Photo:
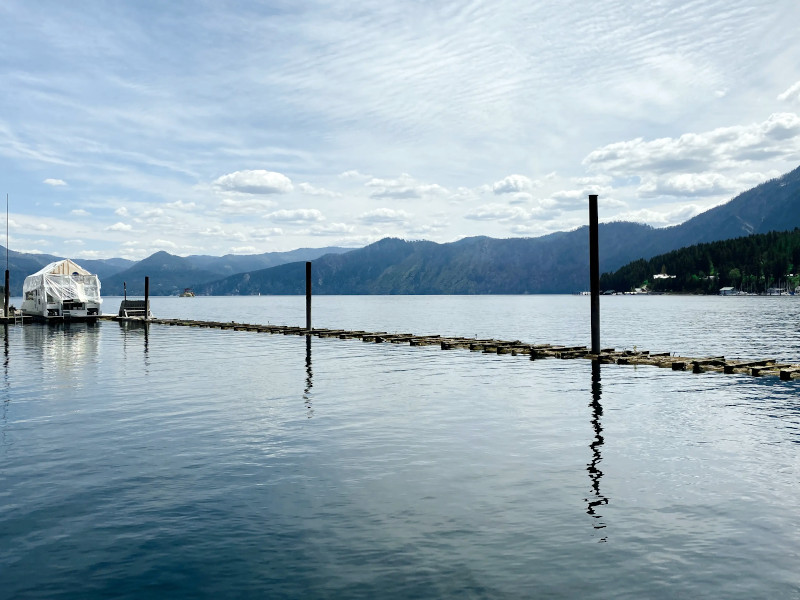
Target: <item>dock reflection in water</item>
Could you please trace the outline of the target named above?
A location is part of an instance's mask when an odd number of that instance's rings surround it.
[[[79,369],[95,362],[99,355],[100,333],[98,324],[89,322],[66,322],[57,324],[44,324],[32,323],[20,327],[26,360],[33,358],[33,362],[47,373],[56,372],[64,376],[80,379],[78,375]]]

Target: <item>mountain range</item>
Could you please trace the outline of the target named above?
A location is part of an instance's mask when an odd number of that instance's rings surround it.
[[[151,295],[175,295],[189,286],[198,294],[303,294],[305,289],[305,261],[313,261],[313,290],[315,294],[491,294],[570,293],[589,288],[587,226],[535,238],[496,239],[485,237],[472,237],[445,244],[387,238],[357,250],[336,247],[247,255],[178,257],[161,251],[139,262],[116,259],[78,261],[81,265],[100,276],[104,295],[122,295],[124,281],[129,295],[143,295],[144,277],[149,275]],[[766,182],[677,226],[658,229],[637,223],[617,222],[601,224],[599,232],[601,272],[613,271],[634,260],[651,257],[694,244],[734,238],[755,233],[791,230],[800,226],[800,167],[780,177]],[[10,252],[11,295],[21,295],[22,279],[58,257]]]
[[[144,277],[150,276],[150,293],[154,295],[176,295],[187,287],[223,278],[231,274],[267,268],[291,262],[313,260],[325,254],[336,254],[350,251],[350,248],[327,247],[314,249],[303,248],[285,252],[272,252],[255,255],[227,255],[220,257],[201,255],[181,257],[164,252],[158,252],[138,262],[119,258],[92,260],[76,259],[77,263],[100,278],[103,295],[123,295],[125,285],[130,295],[142,295],[144,291]],[[8,251],[11,296],[21,296],[24,278],[50,263],[65,258],[47,254],[31,254]],[[0,245],[0,250],[5,254],[5,249]]]

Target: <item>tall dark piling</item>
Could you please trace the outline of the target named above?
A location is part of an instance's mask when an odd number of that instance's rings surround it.
[[[10,273],[8,269],[5,270],[4,291],[4,316],[9,317],[9,300],[10,292],[9,288],[10,284]]]
[[[144,289],[145,303],[145,319],[148,319],[150,314],[149,293],[149,276],[146,276],[145,279]]]
[[[306,276],[306,330],[311,331],[312,327],[311,312],[312,284],[311,274],[312,264],[310,261],[306,263],[306,270],[305,268]]]
[[[601,350],[600,339],[600,308],[599,297],[600,293],[599,272],[599,243],[598,239],[599,235],[598,216],[598,195],[589,195],[589,237],[590,271],[591,315],[591,350],[592,354],[599,355]]]

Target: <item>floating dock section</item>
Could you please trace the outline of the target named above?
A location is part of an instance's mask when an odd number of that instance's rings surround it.
[[[604,364],[633,365],[648,365],[680,371],[689,371],[693,373],[714,372],[729,374],[746,374],[752,376],[774,376],[786,381],[800,377],[800,365],[770,359],[760,360],[729,360],[722,356],[697,358],[675,356],[668,352],[654,353],[647,351],[619,351],[612,348],[601,349],[599,354],[594,354],[585,346],[569,346],[545,344],[531,344],[516,340],[483,339],[402,333],[374,332],[337,329],[310,329],[291,326],[254,324],[176,319],[153,319],[146,322],[163,325],[212,328],[263,333],[306,336],[311,335],[321,338],[358,339],[367,343],[383,343],[406,344],[413,346],[438,346],[443,350],[461,349],[490,354],[529,355],[531,361],[548,358],[567,359],[589,359]],[[121,320],[144,320],[105,316],[104,319]]]

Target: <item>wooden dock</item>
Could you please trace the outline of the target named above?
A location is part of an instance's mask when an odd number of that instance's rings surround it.
[[[18,314],[19,315],[0,316],[0,324],[7,325],[21,324],[25,324],[33,322],[33,318],[31,316]],[[0,307],[0,313],[4,312]]]
[[[595,360],[602,364],[635,365],[648,365],[680,371],[689,371],[693,373],[716,372],[727,374],[744,374],[756,377],[763,376],[773,376],[785,381],[800,378],[800,365],[771,359],[757,360],[730,360],[722,356],[698,358],[675,356],[668,352],[654,353],[647,351],[616,350],[612,348],[601,349],[600,354],[594,354],[585,346],[571,346],[544,344],[532,344],[517,340],[482,339],[406,333],[373,332],[336,329],[308,329],[296,326],[252,324],[245,323],[152,318],[146,322],[160,325],[226,329],[230,330],[289,335],[311,335],[321,338],[358,339],[366,343],[381,343],[408,344],[412,346],[438,346],[443,350],[461,349],[488,354],[528,355],[532,361],[547,358],[566,359],[584,359]],[[126,319],[105,314],[101,319],[144,322],[141,318]]]

